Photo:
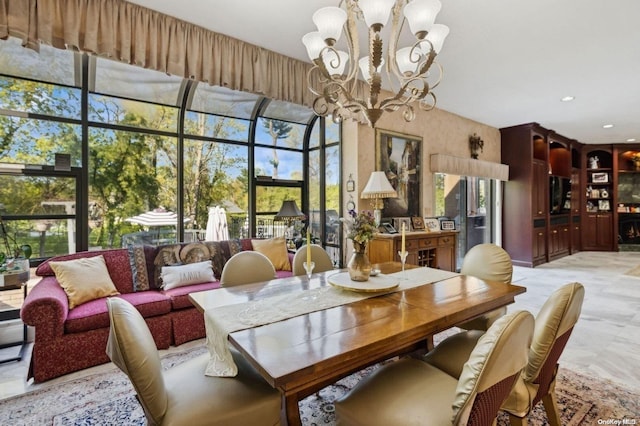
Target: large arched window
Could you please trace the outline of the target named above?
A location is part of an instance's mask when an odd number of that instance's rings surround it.
[[[275,235],[273,219],[283,201],[293,199],[311,219],[315,238],[335,251],[339,263],[340,238],[336,237],[339,209],[340,127],[315,116],[309,108],[196,82],[94,56],[42,46],[39,53],[21,47],[15,40],[0,41],[0,214],[9,234],[19,242],[31,244],[38,259],[90,248],[120,247],[130,243],[149,243],[204,238],[210,207],[219,206],[226,210],[231,238]],[[126,220],[139,214],[162,208],[177,213],[176,225],[147,226]],[[272,228],[264,234],[265,223]]]

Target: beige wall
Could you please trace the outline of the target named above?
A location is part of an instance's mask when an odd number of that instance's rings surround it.
[[[430,169],[430,156],[435,153],[470,158],[468,143],[469,136],[476,132],[484,141],[484,148],[478,159],[487,161],[500,162],[500,133],[498,129],[436,108],[431,111],[417,111],[415,120],[408,123],[404,121],[400,111],[393,113],[384,113],[376,125],[377,128],[422,137],[422,155],[421,159],[422,175],[422,188],[421,203],[423,216],[433,216],[433,174]],[[352,121],[344,121],[343,126],[343,176],[348,176],[351,172],[356,182],[356,190],[352,194],[358,210],[371,209],[370,203],[366,200],[360,200],[359,195],[366,184],[370,173],[375,170],[375,129]],[[350,197],[344,187],[346,195],[344,199],[345,206]]]

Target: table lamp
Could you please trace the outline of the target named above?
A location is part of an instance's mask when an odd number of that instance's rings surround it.
[[[366,199],[371,199],[374,210],[374,218],[376,226],[380,225],[382,214],[381,210],[384,206],[383,199],[388,198],[393,198],[397,197],[397,193],[387,178],[385,172],[381,171],[373,171],[364,189],[361,194],[361,198]]]
[[[287,234],[289,233],[289,229],[292,223],[295,219],[300,219],[306,217],[304,213],[300,211],[295,201],[296,200],[284,200],[277,214],[275,215],[274,220],[279,221],[284,221],[287,225]]]

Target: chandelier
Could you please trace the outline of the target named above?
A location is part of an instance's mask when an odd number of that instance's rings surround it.
[[[403,118],[408,122],[415,118],[414,104],[426,111],[435,108],[436,98],[432,91],[439,83],[442,76],[442,68],[435,60],[450,30],[447,26],[433,23],[442,6],[439,0],[341,0],[339,7],[324,7],[314,12],[313,21],[319,30],[305,35],[302,40],[314,65],[307,75],[309,88],[316,97],[313,104],[314,112],[322,117],[331,114],[337,123],[346,117],[363,117],[372,128],[383,113],[403,109]],[[368,33],[368,55],[360,56],[359,27],[366,26]],[[409,46],[398,48],[399,40],[407,38],[408,34],[401,37],[406,21],[412,35]],[[380,100],[384,74],[386,87],[391,87],[392,96]],[[339,42],[344,29],[346,42]],[[390,27],[384,30],[390,18]],[[347,51],[340,50],[345,43]],[[358,69],[364,82],[359,80]],[[388,39],[385,47],[384,37]]]

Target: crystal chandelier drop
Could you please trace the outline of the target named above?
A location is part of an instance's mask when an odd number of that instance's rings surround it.
[[[346,117],[363,117],[372,128],[383,113],[403,109],[403,118],[409,122],[415,117],[414,104],[424,110],[434,109],[436,98],[432,91],[438,84],[442,76],[442,68],[435,60],[450,30],[447,26],[433,23],[442,6],[439,0],[341,0],[339,7],[324,7],[314,13],[313,20],[319,30],[305,35],[302,40],[314,65],[308,75],[308,86],[316,97],[313,108],[317,115],[325,116],[332,114],[334,120],[339,121]],[[368,33],[368,55],[360,56],[359,27],[366,26]],[[412,35],[409,46],[398,48],[398,43],[408,37],[402,35],[406,22]],[[385,88],[390,87],[393,95],[380,100],[384,77]],[[359,69],[365,84],[359,80]],[[339,42],[343,31],[345,41]],[[390,19],[390,27],[384,30]],[[341,49],[346,44],[346,51]],[[384,42],[385,35],[388,41]]]

